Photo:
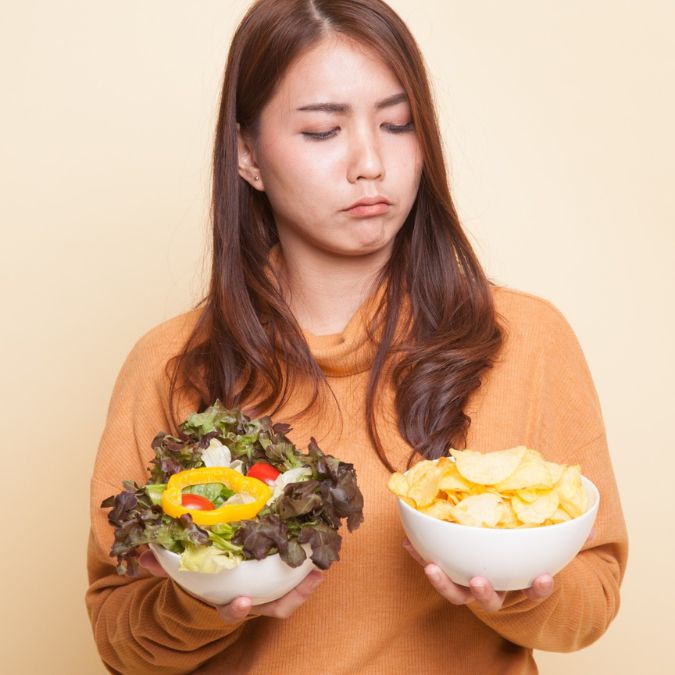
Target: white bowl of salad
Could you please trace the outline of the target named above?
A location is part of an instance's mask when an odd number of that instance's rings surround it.
[[[314,568],[325,570],[338,559],[342,536],[337,532],[344,519],[350,532],[363,521],[363,500],[353,466],[323,453],[312,438],[307,454],[300,453],[286,435],[291,428],[284,424],[273,424],[269,417],[253,420],[238,410],[228,410],[218,402],[203,412],[192,415],[180,425],[177,437],[160,432],[151,444],[155,452],[146,486],[123,480],[124,490],[102,502],[116,534],[110,556],[118,557],[117,573],[134,575],[138,573],[137,555],[148,545],[168,575],[185,590],[211,604],[226,604],[239,595],[251,597],[254,605],[275,600],[294,588]]]
[[[260,560],[247,560],[230,569],[224,568],[212,574],[182,570],[180,556],[156,544],[149,544],[151,549],[167,574],[189,593],[213,605],[225,605],[240,596],[250,596],[253,606],[278,599],[290,591],[304,579],[315,566],[309,557],[299,567],[291,567],[282,560],[279,554],[270,555]]]

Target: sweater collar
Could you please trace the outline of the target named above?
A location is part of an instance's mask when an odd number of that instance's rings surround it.
[[[303,329],[303,333],[312,354],[325,375],[329,377],[341,377],[353,375],[367,371],[372,365],[377,345],[370,335],[369,330],[369,324],[376,310],[382,291],[378,291],[366,299],[341,332],[328,335],[316,335],[307,330]]]

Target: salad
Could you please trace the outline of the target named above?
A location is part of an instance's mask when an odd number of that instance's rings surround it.
[[[117,573],[135,576],[138,572],[137,558],[143,545],[154,543],[180,555],[180,569],[208,573],[234,567],[246,560],[259,560],[278,553],[282,560],[292,568],[301,565],[311,550],[311,559],[319,569],[325,570],[339,558],[341,539],[338,530],[344,518],[351,533],[363,520],[363,497],[358,487],[353,465],[323,453],[312,437],[305,455],[285,436],[291,430],[288,424],[273,424],[270,418],[251,419],[239,410],[229,410],[217,401],[204,412],[191,415],[180,425],[178,437],[161,432],[152,441],[155,456],[149,467],[149,482],[141,486],[132,481],[123,481],[123,491],[104,500],[100,507],[111,508],[107,518],[115,530],[111,556],[118,558]]]

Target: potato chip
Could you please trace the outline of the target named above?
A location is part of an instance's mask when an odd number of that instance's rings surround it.
[[[458,470],[462,477],[474,483],[481,485],[494,485],[506,479],[516,470],[526,452],[525,446],[520,446],[510,449],[486,453],[469,450],[460,451],[452,449],[451,453],[455,458]]]
[[[424,481],[427,477],[436,475],[442,471],[438,466],[436,462],[425,460],[421,460],[409,469],[404,475],[410,487],[417,483],[425,482]]]
[[[515,470],[505,479],[494,486],[501,492],[523,489],[543,489],[550,488],[556,483],[552,479],[551,473],[546,463],[538,451],[527,449],[521,461]]]
[[[530,503],[534,502],[538,498],[539,494],[536,490],[526,489],[520,489],[515,491],[515,494],[523,501]]]
[[[405,476],[399,472],[395,472],[390,477],[388,483],[388,489],[396,495],[400,497],[407,497],[409,486],[408,482]]]
[[[501,498],[495,493],[485,493],[467,497],[455,506],[452,507],[452,514],[457,521],[462,524],[480,527],[495,527],[502,517],[503,513],[503,506]]]
[[[451,492],[455,491],[460,492],[470,492],[472,487],[470,483],[468,482],[460,475],[455,462],[448,461],[442,465],[443,473],[439,485],[439,489],[447,492]]]
[[[439,483],[443,473],[443,468],[438,466],[436,463],[428,461],[419,462],[407,472],[406,477],[409,487],[407,496],[415,501],[418,507],[425,507],[431,505],[439,491]]]
[[[555,492],[558,494],[562,508],[572,517],[577,517],[585,511],[587,506],[586,501],[586,495],[581,480],[581,474],[579,465],[566,466],[559,481],[555,487]]]
[[[551,475],[552,483],[554,485],[559,482],[565,468],[564,465],[546,461],[547,466]]]
[[[571,519],[571,517],[564,509],[558,508],[553,515],[549,519],[552,525],[553,524],[567,521]]]
[[[436,500],[429,506],[425,508],[419,509],[421,512],[433,517],[443,520],[454,521],[453,508],[454,505],[444,500]]]
[[[466,495],[466,493],[455,492],[451,491],[439,491],[439,496],[443,496],[445,500],[452,504],[455,504],[462,500]]]
[[[535,501],[529,503],[522,500],[517,496],[511,497],[511,504],[518,519],[525,524],[541,524],[552,516],[558,508],[559,504],[558,494],[555,492],[542,493]]]
[[[505,528],[515,528],[519,526],[520,522],[514,511],[510,501],[503,501],[502,504],[503,508],[502,515],[496,527]]]

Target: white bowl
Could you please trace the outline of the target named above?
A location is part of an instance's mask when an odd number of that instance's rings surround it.
[[[399,499],[399,512],[405,532],[412,545],[424,560],[435,563],[456,583],[467,587],[470,579],[476,576],[488,578],[495,590],[517,590],[529,588],[536,577],[545,573],[554,575],[569,563],[577,554],[590,534],[599,507],[600,497],[596,486],[582,475],[582,482],[588,498],[588,508],[581,516],[562,523],[545,526],[508,529],[475,527],[444,521],[422,513]]]
[[[227,604],[240,595],[250,597],[253,605],[269,602],[280,598],[300,583],[315,567],[309,557],[299,567],[293,568],[282,561],[278,553],[260,560],[248,560],[231,569],[224,569],[214,574],[179,570],[180,556],[158,545],[148,544],[162,567],[172,579],[191,594],[211,604],[218,605]],[[309,555],[312,549],[305,544],[305,551]]]

